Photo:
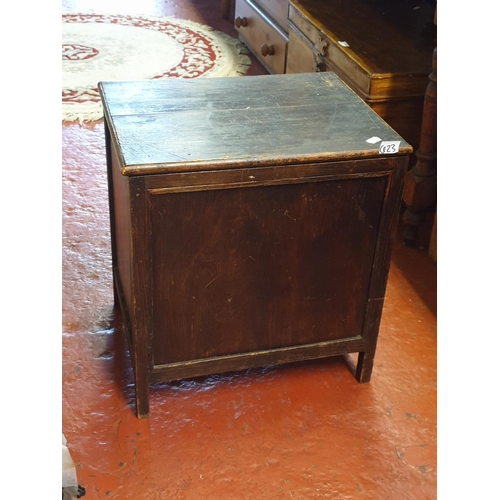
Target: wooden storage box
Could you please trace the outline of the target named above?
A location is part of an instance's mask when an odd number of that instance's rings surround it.
[[[288,47],[286,73],[333,71],[390,125],[411,144],[416,148],[419,143],[424,94],[429,83],[428,75],[431,71],[432,54],[436,45],[435,28],[433,23],[434,9],[424,0],[413,2],[396,2],[385,0],[290,0],[289,13]]]
[[[137,414],[145,417],[149,412],[148,392],[150,383],[273,364],[359,352],[356,377],[361,383],[370,380],[390,258],[390,241],[396,226],[404,176],[411,148],[332,73],[227,78],[100,83],[99,87],[104,104],[115,299],[121,307],[130,342],[135,378]],[[394,142],[393,155],[366,141],[372,136]]]

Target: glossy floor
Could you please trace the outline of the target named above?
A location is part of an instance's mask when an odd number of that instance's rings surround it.
[[[425,500],[436,498],[436,268],[424,251],[403,247],[399,235],[394,248],[372,381],[368,384],[358,385],[342,359],[323,360],[226,374],[164,384],[151,390],[151,418],[139,420],[134,415],[132,374],[119,313],[113,309],[103,122],[82,125],[63,123],[63,431],[77,466],[78,480],[86,489],[86,499],[132,499],[136,500],[205,499],[363,499]],[[231,22],[221,19],[219,1],[67,1],[63,2],[64,11],[72,11],[169,16],[190,19],[236,36]],[[254,58],[249,74],[265,74]]]

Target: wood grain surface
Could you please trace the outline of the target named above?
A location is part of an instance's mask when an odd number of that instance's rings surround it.
[[[367,144],[366,139],[377,136],[384,140],[402,140],[399,153],[404,155],[411,152],[411,147],[357,96],[332,73],[319,74],[271,75],[240,78],[226,78],[129,82],[107,82],[99,84],[106,103],[105,112],[115,141],[119,146],[122,173],[126,175],[233,168],[244,166],[287,164],[332,159],[378,157],[378,145]]]

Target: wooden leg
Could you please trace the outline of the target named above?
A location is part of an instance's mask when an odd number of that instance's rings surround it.
[[[149,416],[149,385],[147,381],[138,380],[136,376],[135,383],[135,396],[136,412],[137,418],[145,418]]]
[[[121,302],[122,319],[125,332],[127,339],[134,376],[135,404],[136,414],[137,418],[144,418],[149,416],[149,375],[147,359],[147,345],[144,341],[144,333],[141,337],[136,326],[132,325],[125,305]]]
[[[353,359],[350,354],[343,355],[344,360],[349,370],[359,383],[366,383],[370,381],[373,368],[373,366],[375,351],[373,350],[371,351],[359,352],[358,357],[357,364]]]
[[[230,6],[230,0],[221,0],[222,17],[225,19],[227,19],[229,18]]]
[[[136,414],[138,418],[144,418],[149,416],[149,375],[146,351],[146,343],[142,340],[144,336],[137,335],[137,330],[134,335],[135,341],[135,348],[132,354],[132,359],[134,371],[135,394]]]
[[[152,267],[152,253],[149,247],[149,238],[148,229],[150,225],[147,197],[143,195],[146,191],[144,177],[138,176],[134,179],[130,179],[128,184],[130,201],[130,222],[132,229],[132,263],[130,319],[131,324],[132,352],[132,361],[134,369],[136,412],[138,418],[148,417],[149,411],[149,380],[150,371],[153,367],[153,360],[150,347],[150,340],[152,336],[152,316],[147,312],[151,310],[151,280],[150,271]]]
[[[418,231],[425,221],[427,212],[434,209],[437,195],[436,184],[437,158],[437,47],[433,53],[432,71],[429,77],[430,81],[425,95],[422,122],[420,145],[415,154],[417,158],[416,164],[408,173],[405,180],[403,199],[407,207],[403,215],[404,228],[403,233],[404,243],[409,246],[413,246],[417,244]]]
[[[356,372],[355,376],[359,383],[366,383],[370,381],[373,368],[374,358],[374,351],[369,352],[360,352],[358,356],[358,360],[356,368]]]

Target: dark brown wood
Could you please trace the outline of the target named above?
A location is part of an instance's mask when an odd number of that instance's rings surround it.
[[[150,197],[153,227],[160,228],[152,244],[153,261],[158,262],[154,282],[153,332],[163,332],[154,336],[155,365],[291,346],[323,342],[361,335],[370,278],[387,176],[345,180],[207,191],[155,195]],[[343,282],[353,284],[349,294],[342,287]],[[226,338],[216,334],[221,330],[233,332]],[[199,223],[201,212],[204,218],[202,228]],[[343,238],[337,238],[342,226]],[[169,263],[177,262],[174,270]]]
[[[116,235],[115,231],[114,194],[112,168],[107,168],[108,193],[110,220],[111,252],[112,256],[112,270],[114,270],[117,264]],[[112,152],[113,148],[108,127],[106,122],[104,127],[105,135],[106,163],[108,165],[112,165]],[[114,283],[113,289],[114,307],[119,306],[119,290],[115,281]]]
[[[145,177],[133,177],[130,182],[130,221],[131,225],[130,244],[132,249],[131,288],[131,315],[132,323],[131,327],[132,341],[134,345],[133,360],[135,379],[135,394],[137,415],[139,418],[149,415],[149,374],[152,368],[152,359],[151,342],[153,323],[151,315],[153,297],[147,292],[151,289],[152,275],[152,256],[143,242],[149,237],[151,225],[150,218],[150,212],[147,201],[144,185]]]
[[[359,352],[356,378],[367,383],[372,371],[390,258],[390,242],[396,226],[403,181],[412,148],[332,73],[211,79],[100,83],[99,87],[104,104],[112,225],[114,282],[130,343],[135,379],[137,416],[147,416],[149,383],[259,366]],[[401,143],[394,155],[379,154],[379,145],[366,142],[372,136]]]
[[[391,250],[391,244],[394,239],[399,217],[399,210],[402,194],[404,177],[406,169],[400,169],[395,170],[388,183],[385,194],[380,226],[381,233],[378,239],[372,269],[370,288],[366,304],[363,331],[362,335],[366,342],[365,348],[360,350],[356,370],[356,378],[361,383],[370,382],[380,322],[382,314],[383,303],[389,270]]]
[[[343,340],[333,341],[254,352],[251,356],[244,354],[202,359],[189,362],[184,362],[155,366],[151,377],[152,383],[167,380],[173,380],[185,378],[202,376],[217,373],[266,366],[284,364],[299,361],[344,355],[351,352],[357,352],[366,346],[362,338],[351,338],[348,344]]]
[[[106,103],[113,109],[114,143],[118,142],[116,130],[120,132],[119,160],[122,174],[128,176],[180,172],[186,172],[294,164],[380,157],[378,144],[373,145],[366,142],[370,137],[378,135],[383,140],[401,140],[400,136],[355,95],[334,73],[288,75],[287,79],[275,74],[245,78],[243,84],[240,78],[182,79],[140,81],[132,85],[126,82],[107,82],[103,93]],[[402,139],[399,154],[411,154],[412,147]],[[172,135],[179,138],[174,141]]]
[[[231,0],[221,0],[221,10],[222,18],[227,19],[229,18],[231,2]]]
[[[286,73],[333,71],[345,82],[401,135],[416,148],[419,142],[423,99],[428,81],[427,76],[430,70],[430,58],[436,42],[435,27],[432,23],[434,11],[426,0],[421,0],[411,3],[382,0],[290,0],[289,23],[289,38],[286,67]]]
[[[432,71],[429,77],[430,81],[427,88],[424,103],[421,134],[420,145],[415,154],[417,159],[416,163],[406,176],[403,198],[407,208],[403,214],[404,227],[403,234],[405,244],[409,246],[415,246],[418,239],[418,230],[425,223],[426,215],[429,211],[435,211],[437,195],[437,184],[436,180],[437,172],[437,48],[433,52],[432,65]]]

